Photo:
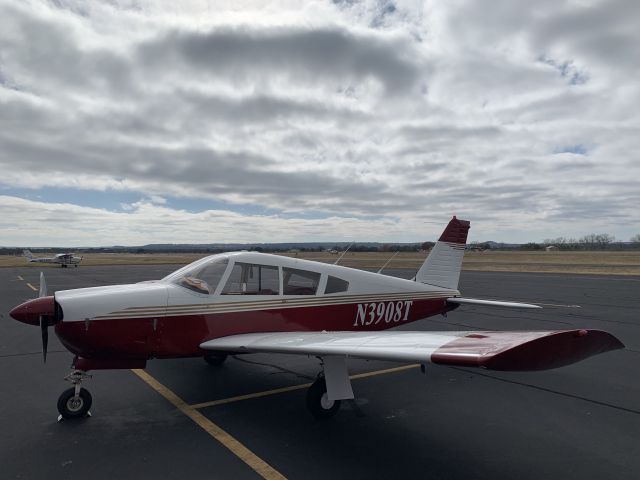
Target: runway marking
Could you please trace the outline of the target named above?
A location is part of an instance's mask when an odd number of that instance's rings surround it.
[[[17,276],[18,280],[23,281],[24,281],[24,278],[21,276],[19,275]]]
[[[132,369],[132,372],[160,394],[194,422],[251,468],[263,478],[269,480],[279,479],[286,480],[284,476],[252,452],[232,436],[184,401],[173,392],[145,371],[140,369]]]
[[[243,395],[189,405],[192,409],[199,409],[240,401],[268,396],[309,388],[312,384],[310,383],[296,385]],[[413,364],[403,366],[357,374],[350,376],[350,380],[358,379],[402,371],[419,367],[421,364]]]
[[[205,402],[189,405],[194,409],[198,409],[230,403],[238,401],[256,398],[294,391],[310,387],[312,383],[306,383],[297,385],[249,394],[243,395]]]
[[[34,291],[38,291],[38,288],[35,287],[30,283],[25,284],[32,289]]]

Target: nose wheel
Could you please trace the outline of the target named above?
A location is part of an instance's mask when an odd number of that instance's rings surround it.
[[[92,404],[92,397],[89,391],[81,386],[83,380],[92,377],[85,372],[78,370],[73,370],[65,379],[73,384],[73,387],[63,391],[58,400],[57,407],[60,414],[59,419],[67,419],[82,418],[86,416],[91,416],[90,412],[90,408]]]

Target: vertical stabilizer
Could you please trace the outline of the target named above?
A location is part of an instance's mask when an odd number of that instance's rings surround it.
[[[470,225],[470,221],[459,220],[454,216],[445,229],[416,275],[416,281],[445,288],[457,289],[468,232]]]

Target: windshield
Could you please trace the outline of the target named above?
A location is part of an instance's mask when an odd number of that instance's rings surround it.
[[[213,294],[215,291],[228,265],[228,257],[209,257],[203,261],[196,262],[175,272],[168,277],[170,282],[200,294]]]

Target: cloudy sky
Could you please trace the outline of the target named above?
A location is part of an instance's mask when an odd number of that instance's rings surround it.
[[[452,214],[472,221],[471,239],[522,242],[606,232],[626,241],[640,230],[640,1],[461,1],[179,1],[0,0],[0,245],[92,246],[113,244],[312,241],[432,241]]]

